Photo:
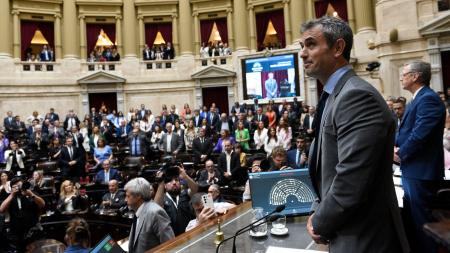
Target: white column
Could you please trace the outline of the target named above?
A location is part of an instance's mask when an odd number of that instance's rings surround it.
[[[62,58],[62,54],[61,35],[62,31],[61,30],[61,15],[59,14],[57,14],[53,17],[55,17],[54,28],[55,40],[54,44],[55,50],[55,61],[56,59],[60,59]]]
[[[80,58],[85,61],[87,59],[86,34],[86,29],[85,16],[83,15],[81,15],[77,18],[79,18],[80,28]]]
[[[145,24],[144,26],[143,16],[138,16],[139,32],[139,53],[140,55],[144,48],[146,43],[145,42]],[[138,58],[140,58],[139,56]]]
[[[19,16],[20,12],[16,10],[14,10],[13,12],[12,10],[13,20],[13,50],[14,58],[17,60],[21,59],[20,39],[21,35],[20,34],[20,21]]]
[[[175,12],[173,15],[172,13],[172,43],[175,50],[175,56],[179,55],[180,51],[179,47],[178,32],[178,16]]]
[[[194,46],[195,44],[194,51],[194,55],[198,55],[199,53],[201,40],[200,35],[200,27],[199,29],[200,24],[199,17],[198,18],[199,14],[196,10],[192,15],[194,19]]]
[[[258,50],[257,49],[256,47],[257,47],[256,28],[255,22],[254,7],[253,5],[250,5],[247,7],[248,11],[249,22],[250,40],[250,49],[254,51]]]
[[[439,42],[438,38],[429,38],[428,41],[428,47],[429,61],[431,65],[431,74],[432,74],[431,78],[430,87],[436,91],[444,91],[444,88],[442,76],[442,69],[441,54],[439,46]]]
[[[232,8],[228,8],[226,9],[227,15],[227,24],[228,40],[228,44],[230,48],[234,51],[234,40],[233,27],[232,12],[233,12]]]
[[[285,36],[286,46],[291,45],[292,43],[292,39],[291,28],[290,19],[289,0],[283,0],[283,10],[284,20],[285,32]]]
[[[122,16],[119,15],[115,17],[116,21],[116,41],[115,41],[118,52],[122,57],[123,53],[122,47],[123,49],[122,42],[122,24],[121,19],[122,21]]]

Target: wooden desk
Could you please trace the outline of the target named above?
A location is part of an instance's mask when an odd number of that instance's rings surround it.
[[[262,238],[254,238],[245,233],[237,237],[236,242],[236,247],[238,252],[265,252],[268,246],[273,246],[290,248],[307,249],[327,251],[327,248],[319,246],[313,243],[306,230],[306,222],[308,217],[298,217],[288,218],[287,225],[289,230],[289,234],[285,236],[277,236],[271,235],[268,231],[268,235]],[[215,252],[217,246],[214,244],[215,234],[217,230],[216,220],[212,220],[208,222],[200,225],[192,230],[182,234],[171,240],[147,252],[190,252],[194,253],[203,252]],[[237,230],[249,224],[252,218],[251,207],[251,202],[246,202],[229,211],[227,214],[221,217],[222,223],[222,229],[225,239],[234,235]],[[232,246],[232,240],[224,243],[221,247],[219,252],[231,252]],[[268,225],[269,232],[272,225]]]
[[[438,244],[444,247],[448,250],[450,250],[450,220],[445,220],[447,221],[443,221],[432,223],[428,223],[424,225],[424,227],[425,233],[432,237]]]

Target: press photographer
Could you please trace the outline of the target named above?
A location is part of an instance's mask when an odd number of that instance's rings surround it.
[[[10,216],[10,233],[13,245],[17,245],[17,252],[24,252],[26,245],[37,239],[41,230],[39,223],[38,225],[40,212],[45,207],[45,201],[30,190],[30,184],[18,177],[11,179],[11,192],[7,198],[3,202],[0,206],[0,213],[4,214],[4,213],[9,212]]]
[[[158,173],[156,179],[159,183],[155,198],[155,202],[165,210],[171,219],[171,226],[175,234],[178,235],[184,232],[190,220],[195,219],[195,214],[190,204],[191,196],[197,192],[198,188],[197,183],[186,173],[182,164],[176,164],[173,159],[166,157],[164,165]],[[187,183],[188,188],[182,188],[182,184]]]

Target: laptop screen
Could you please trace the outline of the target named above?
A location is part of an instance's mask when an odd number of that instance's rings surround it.
[[[108,235],[98,243],[90,252],[91,253],[125,253],[125,252],[110,235]]]
[[[253,173],[249,173],[249,179],[251,194],[253,208],[258,207],[263,208],[264,212],[272,212],[277,206],[282,205],[286,206],[282,214],[290,216],[309,214],[311,206],[316,196],[315,196],[307,169],[298,169],[296,170],[289,170],[265,172]]]

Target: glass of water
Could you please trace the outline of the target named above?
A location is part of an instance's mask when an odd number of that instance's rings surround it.
[[[273,221],[272,220],[272,225],[273,229],[277,231],[277,232],[282,231],[283,231],[286,226],[286,216],[284,215],[279,215],[278,218]]]
[[[263,219],[252,226],[251,232],[252,235],[257,237],[259,236],[263,236],[267,234],[267,224],[264,219]],[[263,209],[258,207],[253,209],[253,214],[252,223],[264,217],[265,213]]]

